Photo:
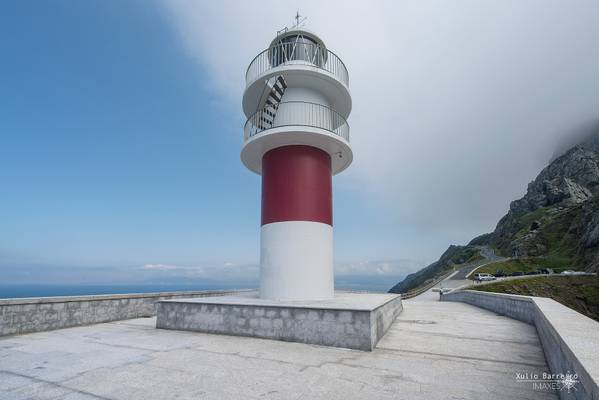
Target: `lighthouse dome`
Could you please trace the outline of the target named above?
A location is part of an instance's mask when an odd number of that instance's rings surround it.
[[[323,41],[315,34],[309,31],[302,29],[297,29],[289,30],[285,29],[282,33],[279,33],[271,43],[269,47],[269,57],[273,67],[286,63],[291,63],[295,61],[308,62],[316,66],[321,67],[326,63],[328,53]]]

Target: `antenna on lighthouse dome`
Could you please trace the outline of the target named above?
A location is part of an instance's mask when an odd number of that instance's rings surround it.
[[[297,10],[295,17],[294,16],[295,21],[293,25],[292,24],[292,29],[297,29],[302,28],[305,24],[306,19],[307,21],[307,17],[304,17],[300,15],[299,10]]]
[[[276,38],[286,33],[290,30],[299,30],[304,27],[307,19],[307,17],[300,15],[299,10],[297,10],[296,14],[294,17],[294,21],[292,24],[291,29],[286,26],[280,30],[277,30],[276,34]]]

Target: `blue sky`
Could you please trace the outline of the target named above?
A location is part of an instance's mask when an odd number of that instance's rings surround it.
[[[215,89],[210,78],[184,50],[174,27],[169,23],[161,6],[146,2],[6,2],[0,15],[2,59],[0,86],[4,94],[0,101],[0,180],[3,194],[0,198],[0,262],[4,268],[22,268],[34,264],[52,266],[138,266],[148,264],[195,266],[199,265],[256,264],[259,256],[260,177],[246,170],[238,160],[244,120],[239,104],[228,104]],[[372,226],[360,222],[375,217],[356,213],[351,191],[335,191],[335,217],[339,247],[351,253],[345,259],[365,260],[356,244],[372,233]],[[389,246],[394,236],[389,229],[381,246]],[[241,77],[246,66],[241,64],[237,67]],[[380,246],[371,244],[370,256]],[[361,211],[370,208],[361,203]]]
[[[259,179],[241,167],[238,156],[243,119],[239,110],[223,107],[196,65],[181,50],[179,42],[157,7],[142,6],[142,2],[12,2],[1,14],[3,60],[0,79],[3,94],[0,115],[2,136],[0,177],[3,186],[0,239],[3,261],[78,264],[133,264],[153,261],[191,263],[205,257],[207,261],[244,259],[255,255],[258,215]]]
[[[53,1],[3,1],[0,16],[0,269],[14,272],[29,266],[130,268],[132,278],[140,268],[165,273],[203,269],[203,276],[229,276],[226,268],[235,267],[232,275],[255,276],[259,253],[260,178],[244,168],[239,159],[244,119],[240,105],[246,64],[269,43],[277,29],[291,22],[296,4],[266,1],[260,10],[252,2],[134,1]],[[594,40],[598,24],[596,3],[582,1],[564,9],[564,3],[504,1],[485,5],[465,0],[459,8],[443,2],[344,2],[345,7],[308,0],[302,6],[310,25],[348,65],[355,105],[349,120],[356,162],[334,180],[334,216],[337,269],[340,275],[387,276],[392,286],[396,278],[436,259],[450,243],[462,243],[490,229],[550,158],[569,132],[595,115],[599,102],[596,74],[599,58]],[[364,57],[365,48],[378,57]]]

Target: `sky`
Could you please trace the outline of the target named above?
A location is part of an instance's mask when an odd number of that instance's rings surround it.
[[[120,280],[182,278],[254,281],[258,274],[259,246],[260,177],[245,169],[239,159],[245,119],[241,107],[245,69],[254,56],[267,47],[277,30],[290,25],[297,10],[308,18],[305,27],[317,33],[348,67],[354,108],[349,119],[354,160],[350,168],[334,178],[335,259],[337,276],[358,279],[373,277],[391,282],[437,259],[450,244],[464,244],[477,235],[491,231],[512,201],[524,195],[526,186],[555,155],[557,149],[580,128],[598,118],[599,102],[599,4],[595,1],[512,0],[400,1],[312,1],[212,2],[176,0],[40,1],[2,1],[0,12],[0,270],[7,282],[45,279]]]

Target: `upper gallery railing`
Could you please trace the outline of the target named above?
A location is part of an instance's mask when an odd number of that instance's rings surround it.
[[[349,86],[349,75],[347,69],[341,59],[332,52],[319,45],[310,43],[280,43],[258,54],[251,62],[246,72],[246,84],[252,82],[259,76],[271,69],[276,67],[290,65],[306,65],[316,67],[324,70],[334,75],[336,78],[347,86]]]
[[[314,127],[326,130],[335,134],[349,142],[349,126],[346,120],[341,115],[331,108],[320,104],[296,101],[278,103],[275,111],[271,108],[260,110],[251,116],[247,121],[244,128],[244,138],[246,140],[268,129],[277,128],[287,126],[303,126]]]

